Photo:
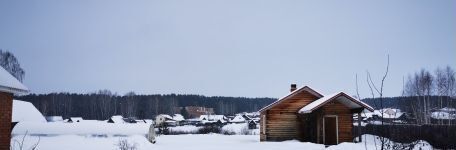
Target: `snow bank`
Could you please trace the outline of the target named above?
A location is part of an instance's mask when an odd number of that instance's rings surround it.
[[[233,133],[237,135],[259,135],[259,129],[251,129],[253,130],[248,129],[248,123],[242,123],[240,124],[229,124],[222,127],[222,132],[229,133]]]
[[[44,116],[36,109],[32,103],[18,100],[13,100],[12,123],[13,122],[47,122]]]
[[[300,142],[295,140],[280,142],[259,142],[259,135],[229,135],[231,136],[216,134],[196,134],[192,135],[166,135],[158,136],[156,145],[148,142],[144,135],[116,136],[90,136],[68,135],[46,136],[26,136],[24,143],[24,147],[29,147],[36,143],[40,139],[37,149],[56,150],[64,149],[69,150],[94,149],[118,149],[116,146],[119,140],[124,139],[130,143],[135,144],[138,150],[154,149],[173,150],[227,150],[254,150],[258,149],[265,150],[294,150],[298,149],[305,150],[325,150],[325,145],[306,142]],[[380,149],[379,141],[377,136],[368,135],[364,135],[363,140],[368,141],[365,143],[341,143],[341,144],[328,147],[329,150],[355,150],[376,149]],[[416,146],[412,148],[415,150],[431,150],[432,148],[426,141],[418,141]],[[21,141],[23,137],[22,135],[13,135],[12,141],[11,143],[14,148],[15,141]],[[374,139],[376,139],[377,144],[374,143]]]
[[[169,129],[173,132],[177,132],[190,133],[194,133],[198,132],[199,129],[203,127],[198,127],[191,125],[185,125],[183,126],[169,127]]]
[[[79,135],[124,135],[143,134],[147,134],[148,130],[149,130],[150,124],[140,123],[142,124],[120,124],[106,123],[105,121],[86,120],[76,123],[48,122],[50,123],[28,122],[19,122],[15,127],[12,132],[12,134],[24,134],[28,131],[28,134],[49,135],[76,134]]]

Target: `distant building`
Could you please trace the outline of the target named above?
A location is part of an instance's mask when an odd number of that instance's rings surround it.
[[[228,118],[223,115],[201,115],[199,119],[201,123],[205,125],[212,124],[216,124],[223,125],[227,123],[228,122]]]
[[[233,117],[235,118],[230,119],[229,122],[232,123],[245,123],[246,121],[247,120],[243,117],[244,116],[239,114],[235,116]]]
[[[373,111],[375,112],[369,113],[365,113],[367,119],[371,124],[375,124],[382,123],[378,121],[384,120],[382,121],[385,123],[406,123],[408,120],[407,114],[403,112],[399,109],[389,108],[386,108],[382,109]],[[363,114],[361,114],[361,118],[363,118]]]
[[[188,107],[184,107],[188,114],[188,117],[191,118],[196,118],[202,115],[213,114],[214,114],[214,110],[213,108],[209,108],[196,106],[186,106]],[[181,110],[181,107],[180,108]]]
[[[258,127],[257,128],[257,123],[253,120],[252,120],[248,122],[248,128],[251,129],[257,129]]]
[[[434,124],[456,124],[456,110],[455,108],[451,108],[445,107],[446,108],[437,109],[431,113],[431,123]]]
[[[71,123],[76,123],[84,121],[83,120],[83,118],[81,117],[70,117],[70,118],[65,120],[64,122]]]
[[[177,121],[173,119],[174,118],[169,115],[165,114],[159,114],[161,115],[157,115],[156,118],[156,122],[157,124],[161,124],[163,123],[168,126],[176,126],[178,125]]]

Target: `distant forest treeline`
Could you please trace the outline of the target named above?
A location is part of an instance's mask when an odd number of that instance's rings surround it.
[[[271,103],[277,99],[271,98],[256,98],[234,97],[222,97],[218,96],[210,97],[198,95],[181,95],[177,94],[159,95],[137,95],[131,92],[123,96],[116,95],[107,90],[101,90],[97,92],[89,94],[61,93],[41,94],[39,95],[33,94],[17,97],[15,99],[31,102],[44,116],[51,116],[55,115],[65,117],[82,117],[86,119],[90,119],[105,120],[114,115],[121,115],[125,117],[152,118],[158,114],[167,114],[182,113],[175,107],[197,106],[213,108],[216,114],[231,115],[242,112],[254,112]],[[406,112],[410,112],[414,109],[412,107],[420,97],[414,96],[405,96],[403,97],[391,97],[383,98],[383,104],[384,108],[398,108]],[[430,108],[442,108],[442,106],[456,108],[456,99],[445,96],[429,96]],[[380,98],[368,98],[362,100],[376,109],[380,109]]]
[[[198,95],[178,95],[174,94],[162,95],[137,95],[131,92],[123,96],[116,95],[107,90],[101,90],[97,92],[89,94],[59,93],[43,94],[38,95],[33,94],[17,97],[15,99],[31,102],[44,116],[52,116],[54,115],[66,117],[82,117],[85,119],[90,119],[105,120],[114,115],[121,115],[125,117],[138,117],[139,119],[152,118],[158,114],[167,114],[182,113],[175,107],[196,106],[214,108],[214,112],[217,114],[232,115],[236,113],[257,111],[266,105],[276,100],[272,98],[256,98],[234,97],[218,97],[220,96],[209,97]]]

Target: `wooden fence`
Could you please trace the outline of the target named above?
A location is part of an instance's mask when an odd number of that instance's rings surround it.
[[[357,136],[359,135],[358,128],[361,128],[361,134],[369,134],[381,136],[386,137],[390,139],[395,142],[406,143],[413,142],[419,140],[424,140],[430,143],[434,148],[443,149],[456,149],[456,125],[413,125],[409,124],[385,125],[373,125],[369,124],[363,127],[354,126],[354,135]]]

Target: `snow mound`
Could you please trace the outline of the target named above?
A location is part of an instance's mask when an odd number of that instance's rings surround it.
[[[13,135],[22,134],[29,133],[27,134],[48,135],[66,135],[70,134],[81,135],[131,135],[138,134],[143,135],[147,134],[148,130],[149,130],[150,124],[143,123],[139,124],[128,124],[120,123],[122,124],[110,123],[106,123],[105,121],[89,120],[84,120],[84,121],[76,123],[52,122],[45,123],[37,122],[19,122],[15,127],[12,132]]]
[[[36,109],[32,103],[18,100],[13,100],[13,107],[12,118],[12,122],[47,122],[44,116]]]

